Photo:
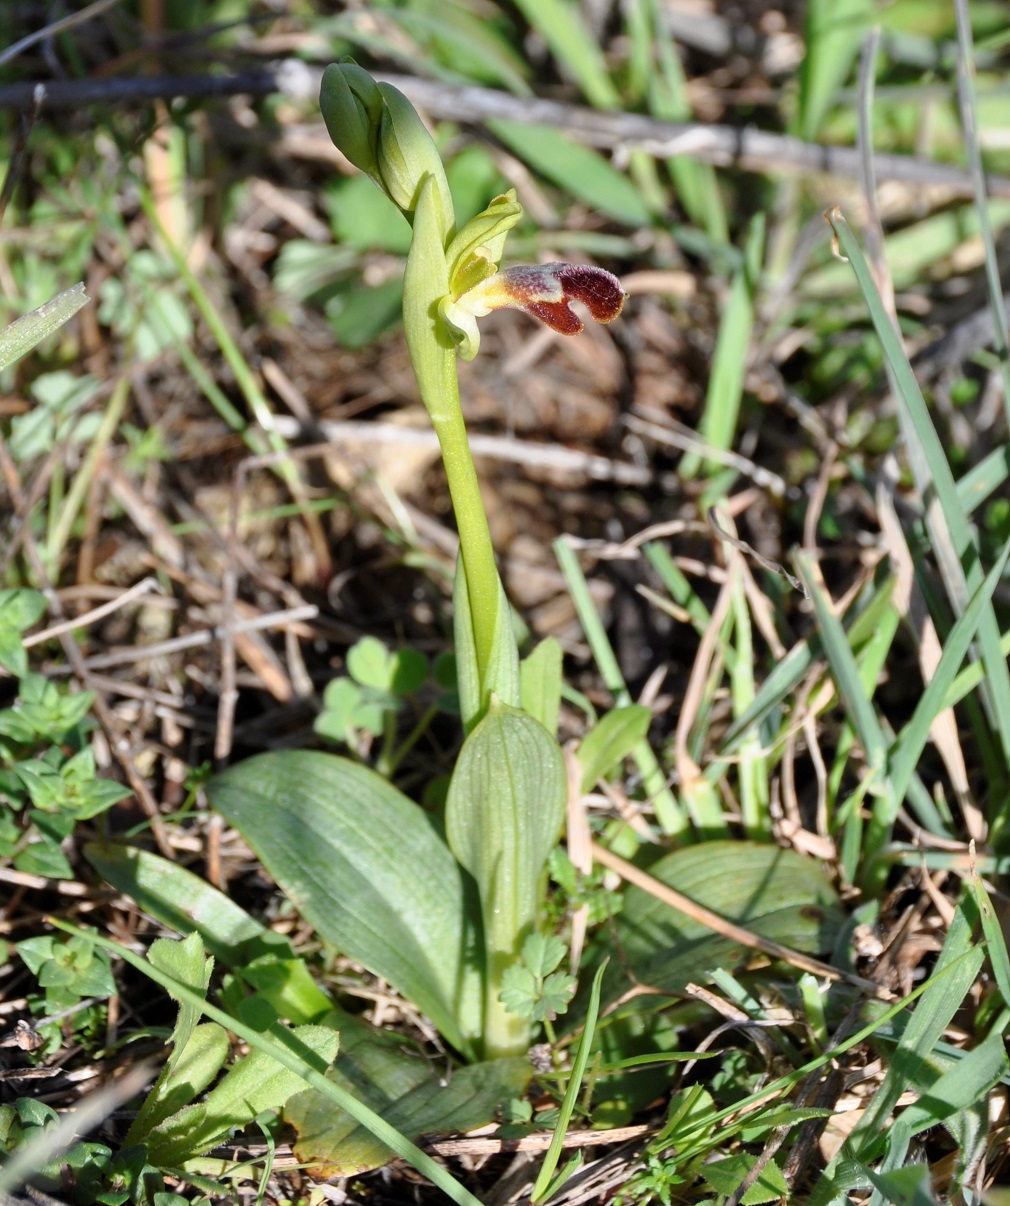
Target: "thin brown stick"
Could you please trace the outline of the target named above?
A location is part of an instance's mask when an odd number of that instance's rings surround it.
[[[608,113],[540,98],[518,97],[493,89],[436,82],[408,76],[379,74],[377,78],[395,85],[432,117],[459,121],[462,113],[473,124],[495,116],[560,129],[587,145],[624,152],[639,149],[661,158],[682,154],[703,162],[761,172],[819,173],[853,180],[859,176],[859,152],[853,147],[817,145],[772,132],[714,124],[665,122],[640,114]],[[304,101],[317,96],[322,72],[293,59],[270,71],[237,73],[229,76],[168,75],[123,79],[56,80],[43,83],[48,108],[76,108],[90,104],[126,104],[170,98],[204,99],[245,94],[255,96],[285,94]],[[873,157],[877,178],[924,186],[941,186],[960,198],[974,195],[970,174],[950,165],[916,157],[881,153]],[[0,86],[0,108],[22,108],[32,103],[34,82]],[[992,176],[987,181],[990,196],[1010,197],[1010,178]]]
[[[441,1155],[485,1155],[503,1152],[535,1152],[546,1151],[553,1139],[553,1132],[542,1132],[511,1139],[477,1137],[437,1141],[428,1145],[428,1149]],[[652,1133],[654,1129],[644,1124],[607,1130],[568,1132],[563,1141],[563,1147],[580,1149],[626,1142]]]

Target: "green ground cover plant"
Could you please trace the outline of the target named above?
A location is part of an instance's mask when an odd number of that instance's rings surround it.
[[[10,949],[1,980],[0,1195],[86,1203],[503,1201],[997,1203],[1006,1174],[1010,962],[1001,925],[1010,760],[1010,644],[1005,603],[1010,369],[999,270],[1008,211],[998,128],[1006,49],[998,13],[902,0],[880,13],[863,0],[814,0],[806,14],[742,12],[749,50],[716,6],[708,24],[650,0],[600,13],[568,0],[500,6],[410,1],[247,15],[219,2],[138,11],[147,50],[119,4],[11,48],[15,77],[30,81],[62,54],[69,86],[179,72],[196,48],[217,78],[294,46],[290,76],[318,66],[319,93],[248,73],[229,100],[81,109],[73,144],[44,110],[25,142],[11,128],[2,275],[7,317],[42,306],[0,334],[0,466],[9,512],[0,559],[0,923]]]

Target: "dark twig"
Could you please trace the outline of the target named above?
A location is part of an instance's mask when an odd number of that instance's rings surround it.
[[[684,155],[709,163],[748,170],[820,173],[853,180],[859,176],[859,151],[853,147],[821,146],[780,134],[713,124],[664,122],[641,114],[599,111],[540,98],[518,97],[493,89],[436,82],[415,77],[380,74],[376,77],[396,85],[417,105],[433,117],[473,123],[492,118],[504,118],[561,129],[585,144],[624,153],[640,148],[658,157]],[[223,76],[189,75],[53,81],[45,84],[47,105],[53,108],[76,107],[92,103],[121,104],[156,99],[202,99],[239,94],[258,96],[281,93],[303,98],[317,95],[321,72],[291,60],[271,70]],[[970,174],[949,165],[904,155],[876,154],[873,165],[878,179],[944,187],[960,197],[973,195]],[[0,86],[0,108],[23,107],[32,102],[34,83]],[[987,183],[990,196],[1010,197],[1010,178],[990,177]]]
[[[36,43],[91,19],[120,1],[121,0],[96,0],[84,9],[52,22],[19,40],[0,53],[0,66],[5,64]]]

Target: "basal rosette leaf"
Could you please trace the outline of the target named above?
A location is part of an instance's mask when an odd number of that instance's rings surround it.
[[[206,789],[213,806],[243,835],[290,902],[328,942],[388,982],[426,1013],[450,1044],[469,1056],[481,1024],[480,957],[468,888],[454,858],[423,810],[372,770],[340,757],[313,751],[280,751],[254,756],[214,777]]]

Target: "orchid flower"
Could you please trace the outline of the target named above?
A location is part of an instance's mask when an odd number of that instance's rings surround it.
[[[506,235],[523,214],[513,189],[497,197],[456,236],[447,250],[450,292],[439,304],[439,315],[446,324],[463,360],[472,361],[480,347],[477,319],[503,307],[521,310],[562,334],[578,334],[585,326],[571,307],[573,300],[583,303],[596,321],[607,323],[619,315],[626,297],[616,277],[601,268],[560,262],[499,269]]]
[[[477,711],[485,709],[491,692],[512,703],[501,679],[495,680],[493,648],[507,620],[501,609],[502,592],[459,403],[456,357],[472,361],[480,346],[477,320],[498,307],[519,308],[560,332],[574,335],[584,327],[571,302],[584,303],[595,320],[607,322],[619,315],[625,296],[616,277],[598,267],[561,263],[501,268],[506,236],[524,212],[513,189],[499,196],[457,232],[452,199],[439,153],[427,129],[406,97],[391,85],[378,82],[354,63],[344,62],[325,68],[320,95],[321,111],[334,144],[395,203],[414,228],[404,279],[404,330],[420,393],[438,436],[459,533],[461,555],[480,682]]]

